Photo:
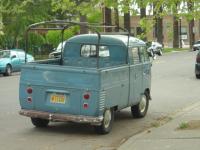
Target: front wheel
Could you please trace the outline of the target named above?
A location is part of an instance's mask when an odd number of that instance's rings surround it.
[[[149,99],[148,99],[146,94],[145,94],[141,96],[141,99],[139,103],[138,104],[131,107],[132,116],[137,118],[141,118],[145,117],[146,114],[148,109],[149,103]]]
[[[104,118],[100,126],[95,126],[95,129],[97,133],[102,134],[106,134],[110,132],[112,128],[112,126],[114,119],[114,110],[112,109],[106,109],[104,113],[103,118]]]
[[[6,72],[5,70],[4,76],[10,76],[12,73],[12,69],[11,65],[7,65],[6,68]]]
[[[38,118],[31,118],[31,121],[34,126],[42,128],[40,127],[47,127],[49,123],[49,120]]]

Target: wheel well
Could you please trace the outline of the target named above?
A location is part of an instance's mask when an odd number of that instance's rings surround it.
[[[11,64],[7,64],[6,66],[10,66],[12,70],[12,65]]]
[[[118,106],[113,106],[115,107],[112,107],[114,111],[117,111],[118,110]]]
[[[151,98],[150,89],[146,89],[145,92],[144,92],[148,99],[151,100]]]

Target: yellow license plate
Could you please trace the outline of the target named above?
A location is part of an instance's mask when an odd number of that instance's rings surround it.
[[[66,96],[64,95],[59,94],[61,95],[58,94],[52,94],[50,97],[50,102],[52,103],[65,104],[66,98]]]

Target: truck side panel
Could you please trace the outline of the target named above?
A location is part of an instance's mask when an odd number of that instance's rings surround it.
[[[106,69],[102,71],[101,76],[101,88],[104,92],[105,90],[105,107],[109,108],[114,106],[118,106],[118,109],[120,109],[124,108],[128,106],[129,92],[129,67],[128,65],[124,65],[126,66],[117,67],[113,69]]]

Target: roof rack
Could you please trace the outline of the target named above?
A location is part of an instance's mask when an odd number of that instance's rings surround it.
[[[100,24],[96,23],[80,22],[64,20],[54,20],[52,21],[44,21],[36,23],[29,25],[26,31],[25,36],[26,41],[25,42],[25,50],[27,53],[28,47],[28,35],[29,31],[40,31],[57,30],[61,30],[62,42],[64,39],[64,31],[69,28],[76,25],[85,27],[91,30],[96,33],[98,37],[97,52],[97,56],[99,55],[99,47],[101,36],[102,35],[127,35],[128,37],[128,39],[127,48],[129,44],[129,39],[130,33],[128,30],[121,27],[116,27],[118,26]],[[99,32],[98,28],[101,28],[106,29],[104,28],[110,29],[114,28],[115,29],[121,30],[124,32]],[[61,50],[61,54],[60,65],[64,64],[63,63],[63,44]],[[97,57],[97,67],[99,66],[99,57]],[[27,62],[27,57],[25,54],[25,62]]]

